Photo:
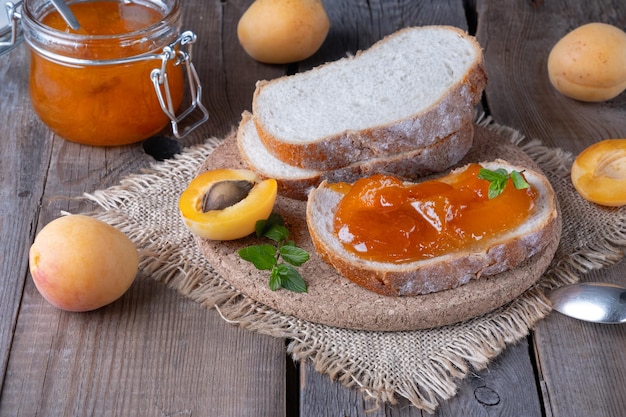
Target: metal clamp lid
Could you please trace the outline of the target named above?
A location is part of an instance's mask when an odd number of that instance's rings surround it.
[[[4,9],[0,14],[0,55],[7,53],[19,44],[22,39],[22,32],[18,20],[22,17],[18,9],[20,8],[22,1],[20,1],[16,4],[12,2],[6,2]]]
[[[172,43],[164,48],[161,56],[161,68],[152,70],[150,76],[152,80],[158,100],[163,111],[169,118],[171,122],[172,132],[176,138],[181,139],[193,130],[208,120],[209,116],[208,110],[202,105],[201,100],[202,90],[199,78],[191,59],[192,46],[196,39],[196,35],[190,31],[185,31]],[[185,65],[186,69],[191,99],[191,106],[177,116],[171,97],[166,66],[168,61],[173,59],[177,59],[175,65]],[[179,124],[197,109],[201,111],[203,118],[186,127],[180,133]]]

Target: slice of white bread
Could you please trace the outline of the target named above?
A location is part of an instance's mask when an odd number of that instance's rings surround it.
[[[541,173],[517,166],[513,166],[502,160],[496,160],[492,162],[480,163],[484,167],[490,169],[504,168],[508,171],[515,170],[522,171],[529,184],[539,192],[534,208],[527,220],[519,227],[504,233],[494,236],[471,247],[429,259],[405,263],[391,263],[370,261],[359,257],[346,250],[334,232],[333,227],[336,209],[343,195],[331,189],[325,181],[309,194],[306,212],[307,225],[315,248],[321,257],[341,274],[357,284],[379,294],[390,296],[409,296],[437,292],[458,287],[474,279],[497,274],[514,268],[528,258],[538,253],[559,234],[558,209],[554,192],[548,180]],[[463,167],[456,170],[467,169]]]
[[[303,168],[327,170],[343,166],[346,160],[362,160],[397,154],[429,145],[459,130],[473,111],[480,99],[487,82],[481,47],[474,38],[458,28],[447,26],[406,27],[353,56],[328,63],[308,71],[267,81],[259,81],[253,96],[252,111],[261,138],[270,152],[279,159]]]
[[[273,178],[277,180],[280,194],[290,198],[305,200],[310,190],[318,185],[324,180],[332,182],[352,182],[359,178],[377,173],[391,174],[405,178],[414,179],[434,173],[444,171],[461,160],[471,147],[473,142],[474,126],[471,119],[467,120],[460,130],[451,134],[428,146],[392,156],[376,158],[352,163],[348,166],[327,171],[300,168],[291,165],[277,158],[269,152],[260,139],[250,112],[244,112],[237,131],[237,145],[243,161],[249,168],[264,178]]]

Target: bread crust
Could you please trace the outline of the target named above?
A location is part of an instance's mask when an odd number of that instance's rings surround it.
[[[551,241],[559,238],[561,225],[556,198],[550,182],[540,173],[523,168],[506,166],[507,169],[525,170],[525,174],[532,186],[539,187],[541,211],[530,216],[541,214],[543,217],[531,230],[502,239],[490,240],[487,245],[476,245],[466,250],[444,255],[436,258],[404,264],[388,264],[363,260],[343,249],[339,241],[329,242],[328,231],[332,226],[335,211],[341,195],[328,188],[325,182],[310,193],[306,213],[307,225],[315,248],[322,259],[333,267],[341,274],[358,285],[382,295],[395,297],[425,294],[456,288],[472,280],[494,275],[507,270],[513,269],[529,258],[543,250]],[[327,219],[321,219],[317,210],[320,206],[329,208]],[[498,165],[503,167],[504,161],[497,161]]]
[[[361,130],[347,130],[306,143],[290,143],[271,133],[262,117],[262,110],[258,103],[258,98],[266,86],[275,83],[280,83],[283,77],[268,81],[263,80],[258,82],[253,97],[252,109],[259,136],[269,151],[278,158],[301,168],[324,170],[332,170],[346,165],[346,161],[357,161],[402,153],[413,149],[430,145],[459,130],[468,118],[474,116],[474,107],[480,100],[483,91],[487,83],[487,76],[480,46],[474,39],[458,28],[446,27],[471,40],[476,52],[476,59],[463,78],[449,88],[448,93],[423,111],[399,120]],[[417,28],[405,28],[385,38],[370,48],[372,49],[399,33]],[[315,68],[310,71],[316,71],[332,64],[332,62]],[[357,53],[354,58],[345,58],[341,60],[358,59],[361,53]]]
[[[338,169],[325,171],[293,169],[293,176],[279,175],[252,161],[250,153],[256,152],[256,149],[246,149],[244,138],[253,126],[250,126],[252,115],[244,111],[237,133],[237,145],[243,161],[248,167],[263,178],[273,178],[277,180],[280,194],[289,198],[300,200],[306,200],[311,189],[318,186],[322,181],[335,182],[353,182],[359,178],[378,173],[386,173],[413,180],[437,172],[443,171],[459,162],[466,154],[473,145],[474,125],[470,119],[457,131],[430,145],[396,155],[360,161]]]

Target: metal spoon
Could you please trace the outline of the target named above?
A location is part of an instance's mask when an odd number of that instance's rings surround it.
[[[626,323],[626,288],[614,284],[606,283],[596,282],[594,283],[581,283],[563,286],[551,292],[549,296],[555,310],[565,315],[581,320],[599,323],[617,324],[618,323]]]
[[[75,16],[69,7],[65,2],[65,0],[51,0],[51,2],[55,7],[65,21],[72,29],[76,30],[80,29],[80,25]]]

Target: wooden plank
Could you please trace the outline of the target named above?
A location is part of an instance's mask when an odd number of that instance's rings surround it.
[[[524,339],[506,350],[491,363],[487,369],[474,372],[459,384],[458,395],[447,401],[443,401],[433,416],[442,417],[498,415],[502,416],[517,415],[523,411],[525,417],[541,417],[542,413],[533,370],[530,364],[528,342]],[[301,415],[358,417],[365,415],[375,417],[392,416],[405,417],[422,415],[420,410],[409,405],[408,401],[399,397],[397,405],[378,405],[357,389],[348,390],[337,382],[331,382],[328,376],[316,373],[311,363],[303,365],[303,390],[301,394],[303,405]]]
[[[592,416],[605,417],[623,415],[626,405],[626,327],[622,325],[604,325],[584,322],[572,319],[554,312],[545,320],[539,323],[534,335],[539,374],[545,397],[545,406],[553,417],[575,417]],[[609,282],[626,286],[626,265],[623,263],[588,274],[585,280]]]
[[[440,416],[452,417],[461,415],[466,416],[481,416],[485,415],[539,417],[543,416],[539,398],[539,391],[535,383],[535,375],[531,362],[528,341],[524,339],[516,344],[510,346],[490,363],[487,369],[472,374],[460,385],[458,395],[442,405],[435,415]]]
[[[310,363],[306,363],[301,368],[303,384],[302,384],[300,416],[332,417],[336,416],[347,417],[367,416],[372,417],[394,416],[411,417],[422,416],[422,412],[414,407],[410,407],[406,401],[400,401],[397,406],[381,405],[366,396],[358,389],[347,389],[338,382],[330,380],[329,376],[318,373]]]
[[[205,140],[207,136],[222,137],[232,131],[237,125],[244,110],[251,110],[252,95],[254,91],[256,82],[260,79],[271,79],[285,74],[286,66],[261,64],[249,57],[241,47],[238,41],[236,27],[239,19],[251,2],[250,0],[225,1],[209,1],[187,0],[184,12],[186,25],[184,27],[194,31],[198,36],[193,52],[193,59],[198,69],[203,88],[205,104],[210,112],[209,121],[203,127],[200,134],[193,136],[200,141]],[[185,139],[184,144],[194,143],[194,139]]]
[[[328,61],[333,61],[367,48],[384,37],[404,27],[434,24],[448,24],[468,30],[462,1],[458,0],[441,1],[433,0],[423,0],[419,1],[403,0],[395,2],[392,7],[384,1],[343,0],[329,1],[323,2],[331,23],[329,33],[324,43],[316,54],[299,65],[299,70],[305,70]]]
[[[480,19],[477,36],[483,45],[489,78],[486,94],[489,109],[496,121],[519,130],[527,136],[540,139],[545,143],[577,153],[592,141],[614,137],[626,137],[626,119],[624,115],[626,96],[622,95],[610,101],[602,103],[584,103],[567,98],[556,91],[550,84],[547,73],[547,58],[552,47],[566,33],[582,24],[593,21],[602,21],[622,28],[626,26],[626,6],[622,1],[612,0],[581,2],[571,0],[527,2],[478,0],[478,15]]]
[[[19,70],[28,61],[28,55],[22,46],[0,58],[0,97],[0,123],[3,127],[0,143],[0,275],[2,279],[0,294],[0,391],[2,386],[10,352],[13,334],[28,266],[28,252],[36,225],[43,185],[50,149],[47,139],[50,136],[44,128],[32,120],[32,115],[18,110],[28,106],[28,82],[27,73]]]
[[[598,140],[614,137],[626,137],[625,94],[604,103],[583,103],[566,98],[553,89],[547,77],[547,57],[554,43],[569,31],[582,24],[592,21],[601,21],[623,28],[626,24],[626,7],[623,2],[606,0],[593,2],[562,1],[549,2],[479,1],[478,12],[480,19],[478,38],[484,42],[489,82],[486,95],[489,109],[496,121],[517,128],[529,137],[541,139],[545,144],[570,151],[575,155],[585,147]],[[534,348],[541,377],[540,382],[546,414],[556,416],[610,416],[623,414],[626,389],[624,382],[626,355],[623,348],[626,339],[622,328],[589,324],[566,318],[555,313],[546,320],[539,323],[534,334]],[[614,267],[590,274],[586,279],[625,283],[626,264],[622,263]]]
[[[203,415],[208,410],[224,416],[284,415],[284,354],[282,342],[227,325],[215,311],[208,311],[188,300],[183,299],[161,285],[146,279],[137,282],[124,297],[111,305],[95,312],[83,314],[60,313],[43,301],[32,285],[28,285],[15,336],[14,350],[8,368],[0,415],[81,415],[85,409],[91,415],[108,416],[131,415]]]
[[[0,415],[200,415],[245,416],[285,414],[285,354],[284,341],[241,330],[223,321],[215,311],[209,311],[154,282],[147,276],[136,281],[127,294],[115,303],[95,312],[79,314],[61,312],[48,305],[37,292],[30,277],[26,281],[17,323],[8,325],[7,332],[14,332],[14,336],[2,334],[5,351],[12,342],[0,404]],[[207,124],[183,141],[184,146],[199,143],[209,136],[222,136],[230,130],[250,101],[255,79],[283,74],[284,68],[255,65],[239,47],[233,34],[239,13],[247,2],[187,1],[183,3],[186,27],[196,31],[199,40],[195,50],[194,61],[199,72],[211,118]],[[89,207],[69,198],[116,184],[123,175],[136,172],[154,161],[142,151],[141,145],[105,149],[80,146],[57,138],[47,143],[49,159],[37,166],[36,156],[18,155],[34,166],[32,180],[41,192],[34,195],[35,203],[42,197],[42,210],[39,222],[33,217],[30,234],[58,215],[61,210],[78,212]],[[29,237],[15,234],[19,267],[11,268],[7,276],[12,280],[18,273],[23,283],[26,275],[24,255]],[[21,287],[18,282],[15,300],[3,305],[3,318],[11,318],[19,303]],[[23,117],[15,122],[26,127],[34,116],[23,104],[14,104],[10,109],[22,109]],[[27,131],[28,143],[41,140],[43,128],[35,121],[37,128]],[[13,70],[11,77],[18,77],[20,71]],[[3,248],[3,254],[14,253]]]
[[[397,7],[386,7],[382,1],[338,1],[325,3],[331,20],[331,29],[329,37],[317,56],[303,63],[302,70],[323,62],[324,56],[329,60],[339,58],[362,48],[366,48],[384,36],[406,26],[434,24],[448,24],[468,30],[476,24],[471,19],[474,15],[473,11],[464,9],[463,2],[416,1],[405,1]],[[523,341],[519,346],[510,348],[491,366],[466,382],[462,387],[457,397],[443,404],[436,415],[447,416],[483,416],[486,408],[495,414],[510,411],[528,410],[526,416],[541,416],[541,411],[538,407],[538,394],[527,344]],[[356,389],[350,390],[332,381],[325,375],[318,375],[311,364],[302,364],[302,390],[300,394],[300,415],[331,416],[341,415],[350,416],[364,415],[373,416],[412,416],[421,415],[419,410],[402,401],[395,406],[381,404],[379,408]],[[497,404],[489,404],[489,396],[498,396]]]

